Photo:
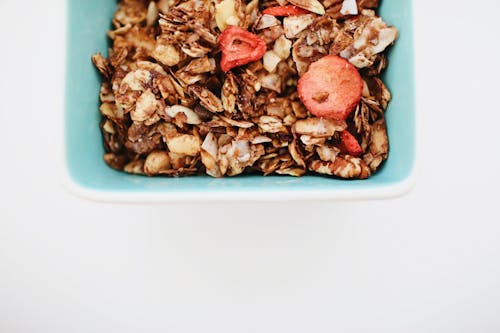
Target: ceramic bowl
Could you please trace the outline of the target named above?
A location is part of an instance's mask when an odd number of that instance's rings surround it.
[[[180,178],[153,178],[127,174],[110,169],[103,161],[104,152],[99,125],[100,120],[98,95],[101,79],[90,60],[91,54],[107,50],[109,43],[105,32],[110,28],[111,18],[116,8],[116,0],[68,0],[67,37],[67,62],[65,104],[65,183],[74,193],[87,198],[101,201],[136,202],[160,202],[209,200],[216,201],[243,200],[273,201],[292,200],[324,200],[380,198],[395,197],[408,191],[415,182],[416,158],[416,116],[414,82],[414,56],[412,6],[412,0],[382,0],[379,13],[385,21],[397,27],[400,32],[399,39],[389,54],[389,66],[383,78],[393,96],[386,115],[390,145],[390,156],[381,169],[369,179],[348,181],[329,177],[310,175],[299,178],[284,176],[242,176],[231,178],[216,179],[206,176],[195,176]]]

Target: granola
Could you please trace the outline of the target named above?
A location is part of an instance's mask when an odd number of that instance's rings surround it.
[[[120,0],[108,35],[112,42],[107,59],[99,53],[91,58],[103,78],[100,94],[101,127],[105,150],[104,160],[112,168],[134,174],[174,176],[205,174],[215,177],[233,176],[246,173],[274,174],[300,176],[310,172],[348,179],[364,179],[373,174],[388,157],[389,147],[384,114],[392,95],[379,77],[387,65],[386,49],[396,41],[398,31],[376,15],[379,0]],[[340,105],[337,113],[322,113],[321,107],[328,106],[336,92],[331,88],[304,93],[304,86],[312,80],[310,71],[319,66],[320,60],[346,67],[342,61],[359,72],[359,95],[348,101],[342,96],[338,97]],[[358,89],[354,82],[349,88],[349,93]]]

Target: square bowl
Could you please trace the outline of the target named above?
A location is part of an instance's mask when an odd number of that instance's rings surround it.
[[[98,95],[101,79],[90,60],[91,55],[110,46],[105,32],[110,28],[110,22],[116,7],[116,0],[68,0],[67,35],[67,56],[64,135],[65,183],[72,192],[83,197],[100,201],[123,202],[160,202],[202,200],[253,200],[264,201],[336,199],[362,199],[395,197],[404,194],[413,186],[416,176],[416,118],[414,79],[414,48],[413,39],[412,0],[382,0],[379,15],[389,24],[396,26],[401,34],[389,54],[389,67],[382,78],[394,96],[386,112],[390,149],[389,158],[377,172],[367,180],[344,180],[309,174],[303,177],[246,175],[230,178],[215,179],[208,176],[197,176],[178,178],[149,177],[126,174],[112,169],[103,162],[104,151],[99,125],[100,119]]]

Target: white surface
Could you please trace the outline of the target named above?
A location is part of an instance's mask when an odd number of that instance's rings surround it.
[[[425,332],[500,332],[500,240],[498,126],[500,115],[496,100],[500,91],[500,66],[494,66],[500,53],[498,22],[499,2],[495,0],[461,1],[416,0],[418,81],[418,111],[423,114],[422,165],[417,187],[404,198],[386,201],[296,205],[279,204],[183,205],[107,205],[80,200],[67,193],[58,182],[58,133],[62,111],[64,6],[62,0],[42,1],[0,1],[1,72],[0,79],[0,113],[2,152],[0,167],[0,333],[170,332],[236,333]]]

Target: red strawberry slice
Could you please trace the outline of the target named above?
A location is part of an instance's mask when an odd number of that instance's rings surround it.
[[[343,130],[340,135],[341,139],[341,150],[346,153],[352,156],[356,157],[360,156],[363,152],[363,151],[360,145],[356,139],[351,133],[346,130]]]
[[[359,102],[362,96],[363,88],[363,81],[357,69],[350,63],[346,60],[338,56],[328,55],[318,60],[310,65],[308,70],[299,80],[297,88],[300,99],[309,111],[316,116],[321,117],[332,118],[338,120],[345,120]]]

